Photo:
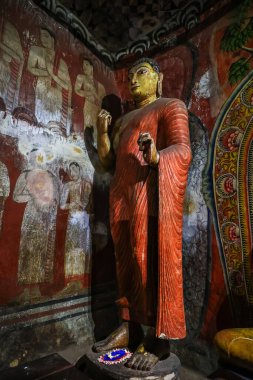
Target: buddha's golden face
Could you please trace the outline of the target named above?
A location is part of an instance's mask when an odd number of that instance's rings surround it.
[[[158,74],[152,67],[149,63],[144,62],[137,65],[133,67],[129,70],[128,77],[128,82],[129,90],[134,99],[138,101],[143,100],[153,95],[156,95],[157,89],[157,84],[159,76]]]

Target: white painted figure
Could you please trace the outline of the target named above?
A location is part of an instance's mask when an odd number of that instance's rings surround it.
[[[37,79],[35,90],[35,94],[36,98],[35,103],[35,114],[39,122],[41,122],[46,125],[49,121],[55,121],[61,123],[66,129],[68,135],[70,127],[71,108],[70,105],[72,88],[68,68],[66,63],[62,58],[58,59],[55,52],[55,39],[51,32],[44,28],[40,28],[40,35],[42,46],[32,46],[29,53],[28,64],[27,70],[38,78]]]
[[[3,99],[5,103],[7,111],[11,112],[18,104],[21,75],[23,70],[24,58],[20,38],[17,30],[14,25],[7,21],[5,21],[3,29],[3,33],[0,42],[0,95]]]
[[[47,283],[53,281],[54,256],[55,250],[55,242],[56,222],[57,208],[59,201],[59,192],[58,179],[50,171],[42,169],[24,170],[20,175],[16,183],[13,195],[14,202],[23,203],[27,203],[24,213],[21,229],[18,272],[18,283],[25,284]]]
[[[75,88],[75,92],[80,96],[85,98],[84,109],[83,108],[84,118],[84,129],[87,127],[93,127],[93,136],[94,144],[96,144],[97,138],[97,130],[96,126],[98,113],[100,112],[101,108],[102,101],[106,93],[105,92],[104,86],[100,83],[94,80],[93,66],[89,60],[85,59],[83,61],[83,74],[79,74],[76,79]]]
[[[83,179],[80,165],[76,162],[71,162],[69,165],[69,175],[71,180],[63,185],[61,196],[60,207],[65,210],[69,210],[66,236],[65,243],[65,278],[70,278],[76,275],[81,275],[86,273],[90,273],[91,255],[91,239],[90,218],[91,204],[92,188],[91,184]]]
[[[8,172],[8,170],[6,166],[3,162],[0,161],[0,231],[1,233],[2,225],[3,214],[5,206],[5,202],[9,195],[10,191],[10,182]]]

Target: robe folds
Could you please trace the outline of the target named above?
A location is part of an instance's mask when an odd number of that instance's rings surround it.
[[[116,268],[120,298],[117,302],[120,308],[122,318],[155,327],[157,336],[166,339],[177,339],[184,338],[186,333],[183,297],[182,262],[182,238],[183,204],[188,172],[191,156],[188,122],[188,114],[184,103],[177,99],[160,98],[148,105],[127,114],[122,118],[117,143],[114,147],[116,152],[116,167],[110,190],[110,216],[111,230],[115,248]],[[137,142],[140,133],[149,132],[155,143],[160,156],[158,167],[154,169],[145,162]]]

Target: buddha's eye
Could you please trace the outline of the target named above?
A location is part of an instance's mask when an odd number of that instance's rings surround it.
[[[137,71],[137,75],[138,74],[142,75],[147,73],[147,70],[145,69],[140,69]]]

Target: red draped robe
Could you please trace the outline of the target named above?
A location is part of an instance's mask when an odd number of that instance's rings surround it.
[[[191,154],[188,124],[188,114],[184,103],[177,99],[160,98],[145,107],[133,111],[124,116],[119,131],[119,139],[116,154],[116,168],[110,191],[110,214],[111,230],[115,248],[117,274],[120,298],[118,302],[123,320],[131,320],[149,326],[156,326],[156,336],[169,339],[177,339],[185,337],[185,322],[183,298],[182,259],[182,229],[183,203]],[[160,155],[159,163],[157,168],[152,168],[144,160],[137,143],[140,132],[149,132],[153,138]]]

